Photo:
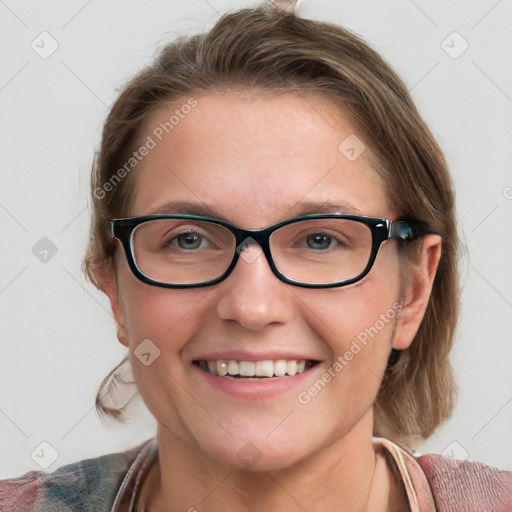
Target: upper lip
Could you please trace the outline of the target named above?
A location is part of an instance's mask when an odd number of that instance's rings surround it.
[[[272,351],[255,353],[237,350],[232,350],[228,351],[222,351],[209,353],[205,353],[193,358],[194,361],[230,360],[241,361],[290,360],[306,360],[319,361],[320,359],[307,355],[289,351],[288,352]]]

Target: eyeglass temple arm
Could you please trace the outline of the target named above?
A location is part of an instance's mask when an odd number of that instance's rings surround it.
[[[426,223],[419,221],[391,221],[389,227],[389,238],[398,238],[405,241],[415,240],[427,234],[440,234]]]

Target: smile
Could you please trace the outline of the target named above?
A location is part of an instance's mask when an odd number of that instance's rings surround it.
[[[207,361],[201,360],[193,363],[197,365],[204,371],[212,375],[217,376],[235,379],[253,379],[291,377],[300,374],[304,372],[318,363],[317,361],[309,360],[264,360],[260,361],[214,360]]]

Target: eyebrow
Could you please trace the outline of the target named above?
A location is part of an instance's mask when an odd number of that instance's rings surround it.
[[[343,200],[339,200],[335,202],[327,201],[300,201],[289,208],[286,212],[287,218],[318,213],[334,213],[361,214],[361,210]],[[221,211],[214,206],[200,203],[182,200],[175,200],[163,204],[154,208],[149,214],[163,214],[170,213],[195,215],[227,220]]]

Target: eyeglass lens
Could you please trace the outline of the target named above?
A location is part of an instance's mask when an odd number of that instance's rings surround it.
[[[228,268],[235,254],[236,242],[234,234],[226,227],[209,222],[184,219],[156,219],[139,224],[132,233],[132,250],[136,264],[143,274],[157,281],[172,284],[190,284],[206,282],[221,276]],[[270,235],[270,247],[274,262],[279,271],[288,278],[303,283],[335,283],[355,278],[366,268],[372,251],[372,233],[368,226],[358,221],[338,218],[304,220],[282,226]]]

